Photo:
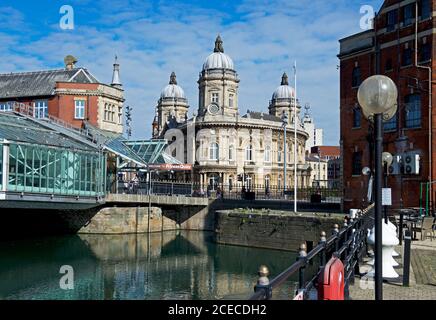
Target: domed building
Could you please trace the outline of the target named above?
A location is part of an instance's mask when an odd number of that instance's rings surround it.
[[[224,51],[222,38],[218,35],[213,52],[205,60],[197,82],[199,91],[198,108],[191,119],[187,117],[189,106],[182,88],[178,86],[173,72],[169,85],[164,88],[156,107],[156,115],[153,125],[153,138],[166,138],[170,143],[167,152],[183,163],[193,164],[193,174],[191,178],[204,190],[214,190],[218,187],[227,191],[240,190],[243,186],[247,189],[262,188],[271,192],[283,190],[284,183],[289,189],[294,185],[294,143],[297,143],[297,175],[298,187],[308,187],[310,177],[310,167],[305,164],[305,144],[309,134],[303,128],[301,120],[297,120],[297,140],[294,142],[294,120],[295,90],[289,84],[287,74],[283,74],[280,85],[272,94],[268,113],[247,111],[243,116],[239,113],[238,93],[240,81],[233,60]],[[284,151],[284,113],[287,131],[286,151]],[[299,119],[301,107],[297,100],[297,115]],[[284,167],[286,161],[286,178]]]

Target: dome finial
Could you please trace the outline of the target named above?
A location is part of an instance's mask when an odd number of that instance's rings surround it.
[[[219,34],[218,33],[217,39],[216,37],[214,52],[219,52],[224,53],[223,44],[223,42]]]
[[[172,72],[170,77],[170,81],[169,84],[172,85],[177,85],[176,75],[175,72]]]
[[[289,85],[288,78],[287,74],[286,73],[285,71],[284,74],[283,73],[282,78],[281,85]]]

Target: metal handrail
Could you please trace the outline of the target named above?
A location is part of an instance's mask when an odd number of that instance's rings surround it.
[[[249,298],[249,300],[268,300],[272,298],[272,291],[278,287],[298,271],[300,273],[299,288],[306,292],[311,288],[315,286],[315,282],[322,271],[323,264],[325,263],[325,254],[333,250],[332,256],[340,257],[349,250],[344,259],[346,268],[347,281],[353,273],[354,267],[358,262],[352,258],[359,257],[363,247],[369,215],[374,206],[372,205],[361,212],[361,215],[356,219],[348,223],[340,230],[338,230],[338,224],[334,226],[333,234],[327,239],[323,238],[324,232],[322,234],[322,238],[319,244],[313,248],[307,255],[304,250],[305,246],[300,248],[300,254],[296,262],[273,279],[266,284],[259,284],[265,281],[265,277],[267,280],[267,275],[260,271],[259,272],[260,279],[255,287],[255,291]],[[308,283],[304,282],[304,269],[314,258],[320,256],[321,260],[321,265],[319,270]],[[343,241],[340,247],[337,246],[342,239]],[[358,244],[356,239],[361,241]],[[264,265],[260,268],[266,268]]]
[[[75,127],[69,123],[61,119],[48,114],[45,118],[38,118],[38,120],[49,120],[54,123],[58,125],[88,138],[95,142],[95,140],[88,130],[84,130],[80,128]],[[35,118],[35,107],[29,104],[22,103],[18,102],[14,102],[12,107],[12,111],[16,112],[22,115],[30,117]]]

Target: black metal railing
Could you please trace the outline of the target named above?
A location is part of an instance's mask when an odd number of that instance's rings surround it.
[[[325,264],[333,257],[340,258],[344,265],[345,298],[348,298],[348,285],[354,283],[355,274],[359,271],[359,262],[366,251],[366,241],[367,229],[371,227],[374,221],[370,219],[373,214],[374,206],[372,205],[363,211],[359,211],[358,216],[353,220],[349,219],[345,219],[343,228],[341,230],[336,223],[330,237],[326,239],[326,233],[322,231],[319,244],[308,253],[306,251],[306,244],[301,244],[299,254],[296,262],[269,282],[267,268],[263,265],[259,270],[259,280],[254,289],[255,293],[248,298],[251,300],[267,300],[272,299],[273,290],[277,288],[298,272],[298,293],[302,295],[303,299],[307,299],[310,291],[318,287],[318,280],[324,269]],[[318,271],[308,277],[305,273],[307,266],[316,259],[318,259],[319,265]]]
[[[130,181],[118,181],[118,186],[117,193],[136,194],[147,194],[150,187],[152,194],[165,195],[180,195],[196,197],[203,197],[234,200],[245,200],[249,201],[256,200],[283,200],[285,199],[292,200],[294,195],[294,190],[275,187],[266,187],[262,185],[253,185],[249,187],[245,187],[229,185],[203,186],[197,183],[176,181],[170,181],[152,180],[151,185],[145,181],[134,180]],[[341,203],[341,194],[338,189],[330,188],[297,188],[297,198],[299,202],[324,203],[333,203],[337,204]]]

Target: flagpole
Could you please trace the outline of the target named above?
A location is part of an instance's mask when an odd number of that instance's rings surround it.
[[[297,69],[296,60],[294,63],[294,117],[294,212],[297,213],[297,118]]]

